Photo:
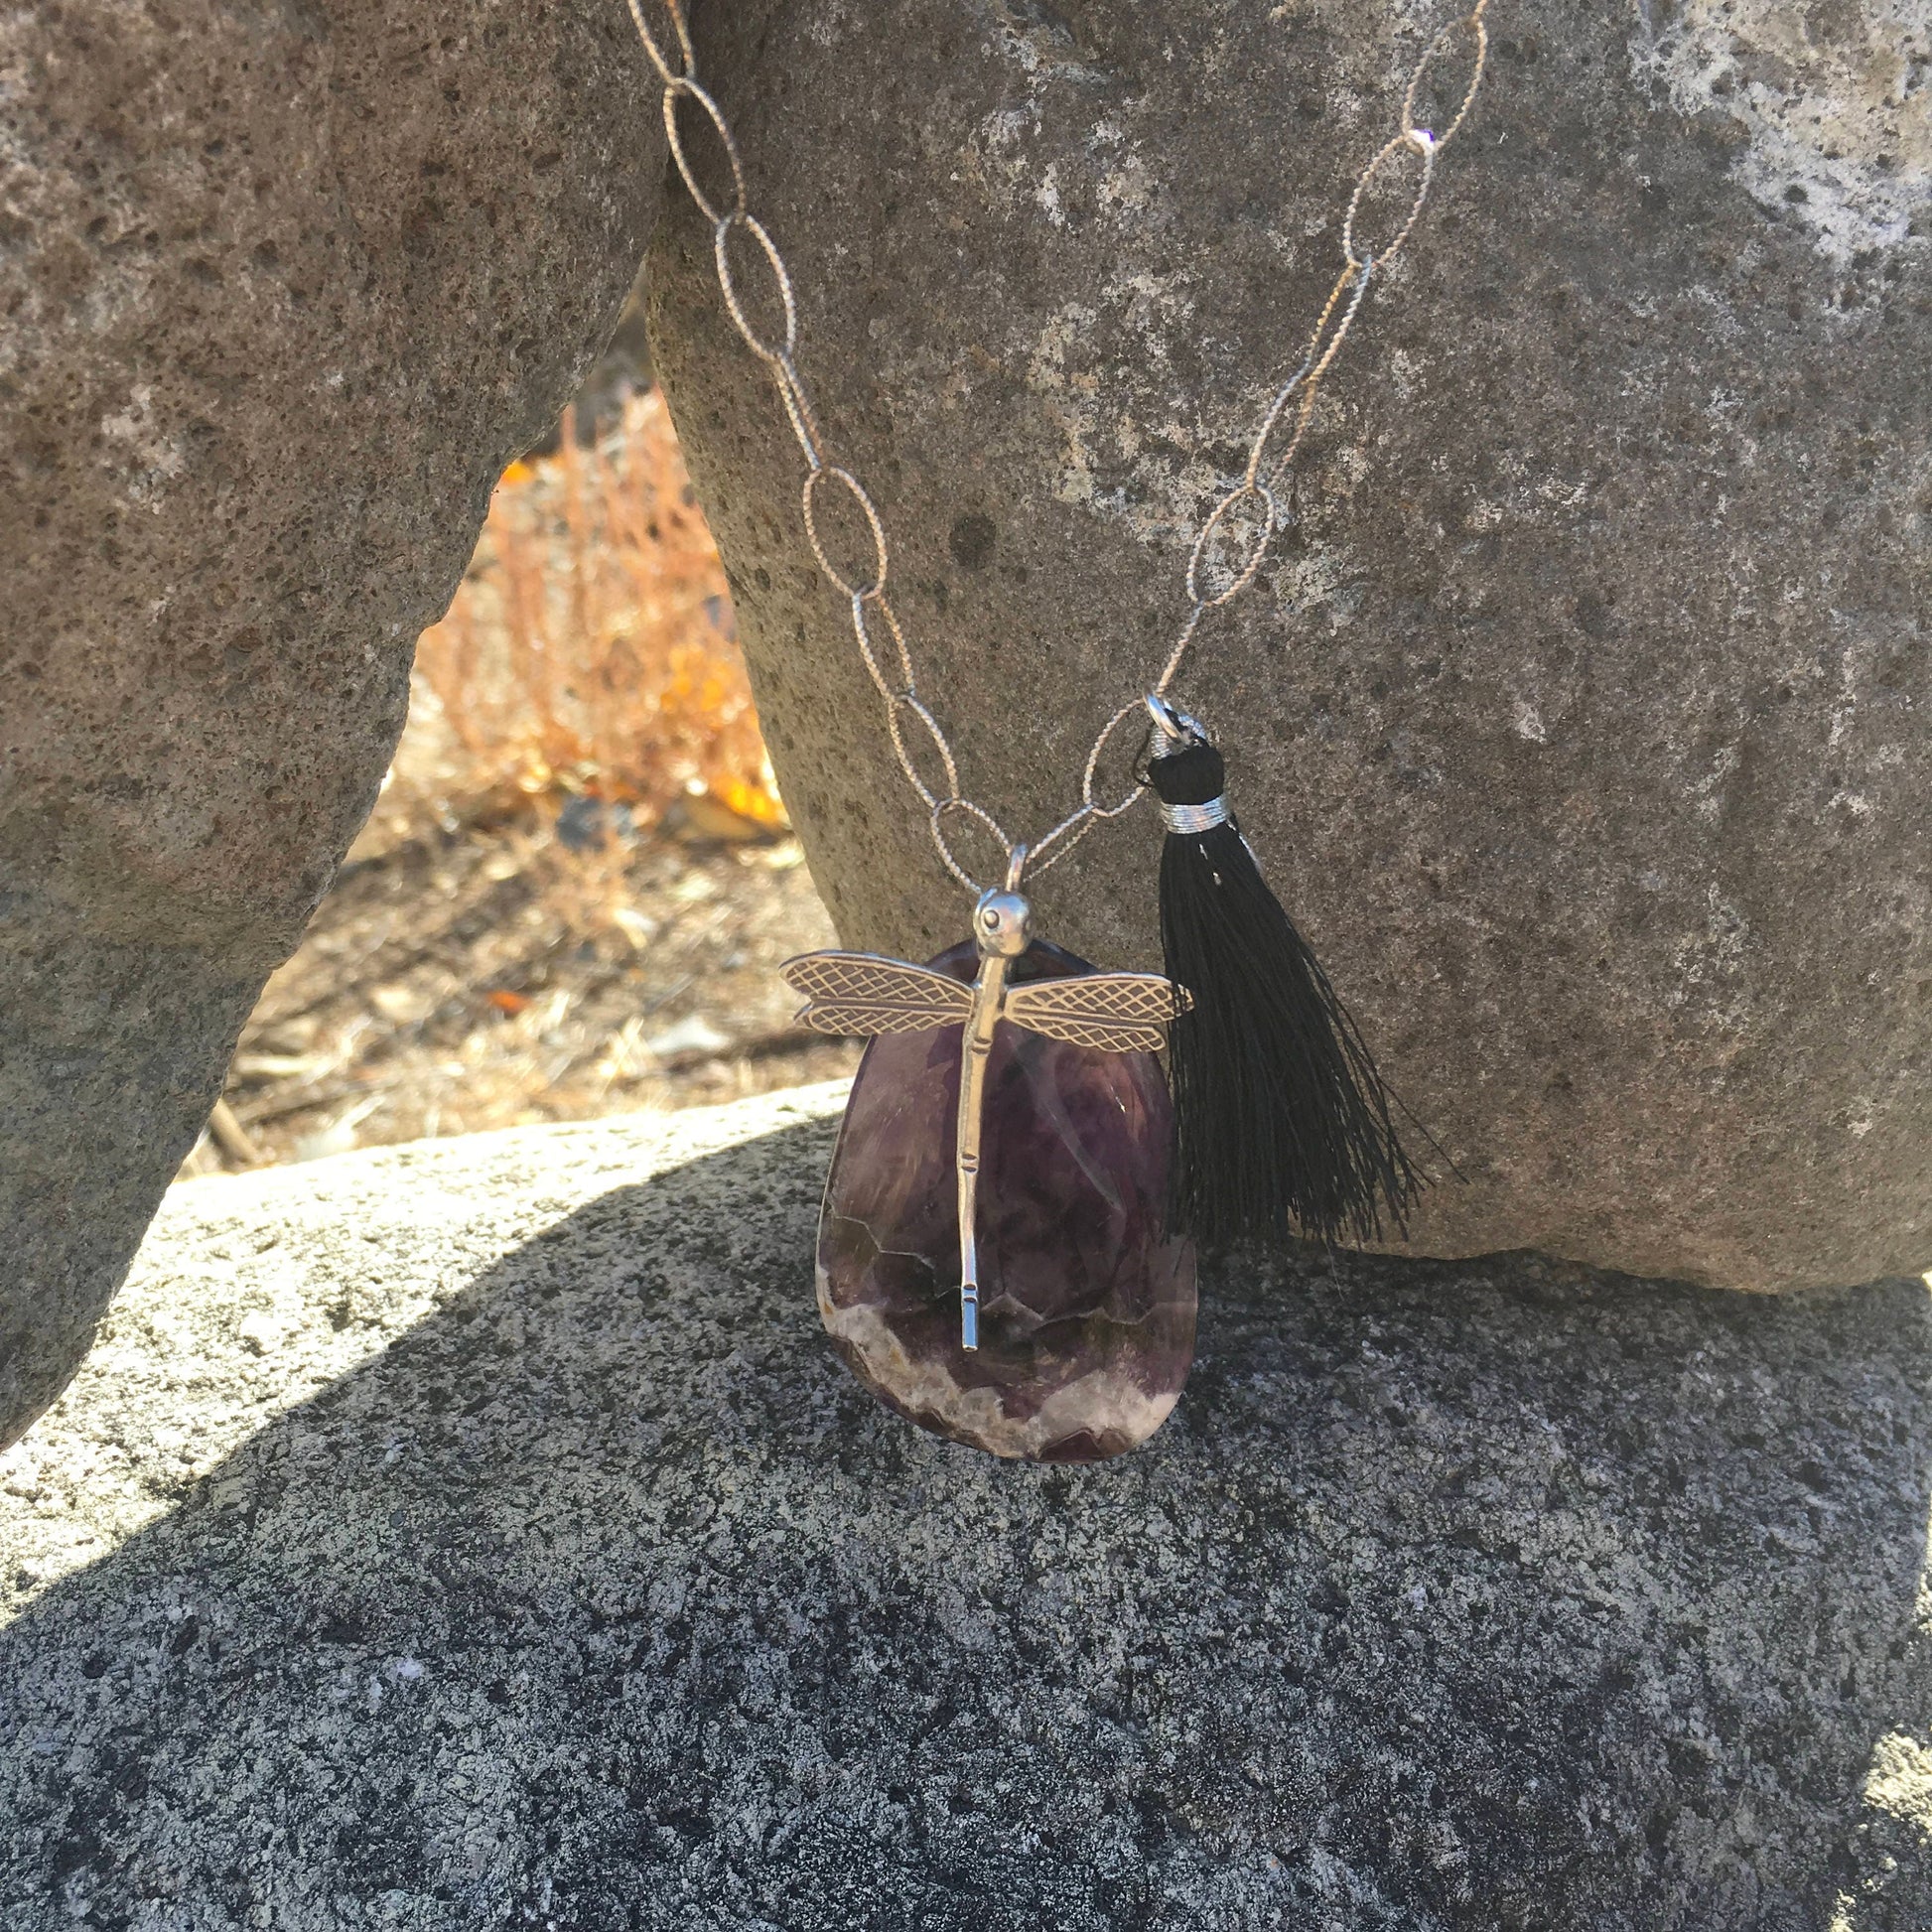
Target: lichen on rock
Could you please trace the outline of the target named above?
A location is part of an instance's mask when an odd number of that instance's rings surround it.
[[[1662,24],[1637,52],[1638,65],[1658,75],[1681,112],[1734,120],[1742,137],[1731,167],[1758,200],[1797,220],[1823,254],[1842,265],[1860,254],[1924,238],[1932,194],[1932,22],[1920,0],[1820,0],[1802,8],[1772,0],[1687,0],[1662,12]]]

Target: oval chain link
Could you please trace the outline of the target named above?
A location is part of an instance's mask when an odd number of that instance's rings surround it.
[[[656,0],[671,24],[677,66],[645,18],[645,0],[625,1],[662,91],[662,110],[673,160],[697,208],[713,228],[717,275],[727,315],[749,349],[767,366],[808,469],[801,499],[808,544],[825,576],[849,600],[855,642],[886,707],[889,734],[904,777],[925,806],[932,839],[946,871],[973,896],[983,889],[956,854],[944,828],[949,817],[971,820],[1011,858],[1020,851],[987,809],[962,795],[950,741],[918,692],[909,645],[885,593],[892,551],[883,520],[860,480],[829,460],[809,395],[797,370],[798,315],[789,268],[764,226],[749,212],[746,180],[737,141],[720,107],[696,77],[696,61],[682,0]],[[1183,579],[1189,608],[1152,691],[1166,697],[1207,613],[1234,600],[1260,573],[1276,530],[1286,522],[1277,488],[1299,455],[1322,381],[1348,336],[1371,284],[1406,244],[1433,190],[1438,157],[1468,119],[1484,75],[1488,50],[1484,0],[1439,30],[1417,62],[1402,95],[1398,132],[1377,149],[1355,179],[1342,221],[1343,265],[1293,374],[1271,399],[1252,441],[1241,479],[1212,505],[1191,548]],[[1147,710],[1139,694],[1112,714],[1095,739],[1083,767],[1080,804],[1026,851],[1024,870],[1036,876],[1058,863],[1096,826],[1127,812],[1149,788],[1140,778],[1113,804],[1096,798],[1101,760],[1120,727]],[[825,478],[834,479],[861,510],[875,552],[871,582],[850,584],[827,556],[815,518],[814,492]],[[729,252],[735,231],[749,236],[766,263],[782,314],[781,343],[761,338],[744,306]],[[720,209],[702,187],[683,143],[676,112],[680,99],[690,99],[710,122],[729,167],[731,206]],[[1380,178],[1411,158],[1418,164],[1414,192],[1390,240],[1377,250],[1356,235],[1363,204]],[[1450,122],[1437,132],[1414,119],[1425,80],[1464,34],[1469,38],[1469,79]],[[920,772],[900,724],[914,717],[938,757],[947,793],[942,796]],[[1224,565],[1220,585],[1204,583],[1217,534],[1232,538],[1245,508],[1253,524],[1240,555]],[[882,664],[873,631],[874,613],[892,638],[889,662]]]

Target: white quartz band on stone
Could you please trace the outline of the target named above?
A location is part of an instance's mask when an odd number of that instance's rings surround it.
[[[1163,823],[1170,833],[1184,835],[1203,833],[1228,822],[1231,815],[1227,799],[1225,793],[1202,804],[1171,804],[1164,802],[1159,806]]]

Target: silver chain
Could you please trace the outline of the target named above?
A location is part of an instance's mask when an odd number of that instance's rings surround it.
[[[1086,759],[1077,807],[1030,847],[1015,844],[984,807],[962,796],[953,753],[945,733],[918,693],[909,645],[886,592],[892,551],[880,513],[857,477],[831,460],[796,363],[798,316],[789,270],[766,229],[748,209],[745,174],[736,138],[714,98],[696,79],[696,61],[682,0],[660,0],[671,22],[680,66],[674,68],[643,16],[642,0],[625,1],[662,88],[662,110],[672,156],[696,207],[713,228],[717,275],[727,312],[747,346],[766,365],[808,468],[801,496],[804,526],[813,554],[829,582],[848,600],[855,640],[886,706],[888,729],[902,771],[926,808],[933,842],[949,874],[976,897],[982,888],[956,857],[947,830],[955,818],[975,821],[1024,870],[1037,874],[1059,862],[1096,824],[1125,814],[1149,788],[1140,780],[1113,804],[1095,797],[1101,759],[1118,729],[1147,710],[1145,694],[1124,703],[1102,727]],[[1284,518],[1279,491],[1305,438],[1320,386],[1376,278],[1392,263],[1416,225],[1432,189],[1438,157],[1462,126],[1472,107],[1487,64],[1486,0],[1476,0],[1471,11],[1442,27],[1416,65],[1403,97],[1398,131],[1377,150],[1355,180],[1342,224],[1343,265],[1294,372],[1273,397],[1254,436],[1241,480],[1212,507],[1194,542],[1183,579],[1190,609],[1151,691],[1165,698],[1206,614],[1235,600],[1253,581]],[[828,558],[818,527],[821,490],[836,486],[858,506],[873,543],[872,567],[862,582],[849,582]],[[1439,133],[1415,124],[1419,94],[1432,68],[1465,35],[1471,43],[1468,84],[1449,126]],[[677,107],[687,98],[709,119],[730,165],[729,205],[720,208],[699,183],[678,130]],[[761,340],[741,302],[731,249],[747,237],[765,262],[783,312],[778,340]],[[1356,232],[1365,198],[1383,175],[1404,165],[1415,168],[1414,194],[1391,239],[1377,250]],[[923,776],[907,742],[919,732],[938,761],[943,792]],[[1237,557],[1216,555],[1239,541]]]

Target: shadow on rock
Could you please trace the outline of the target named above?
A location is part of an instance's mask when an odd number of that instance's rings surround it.
[[[696,1927],[1042,1928],[1815,1928],[1902,1932],[1932,1920],[1911,1794],[1932,1694],[1913,1609],[1925,1543],[1932,1326],[1917,1283],[1758,1303],[1514,1258],[1456,1265],[1327,1256],[1209,1272],[1197,1371],[1174,1419],[1145,1450],[1090,1470],[1005,1465],[912,1433],[846,1379],[819,1330],[804,1270],[829,1125],[749,1142],[593,1201],[463,1287],[384,1352],[251,1439],[172,1514],[47,1592],[0,1637],[4,1917],[12,1928]]]

